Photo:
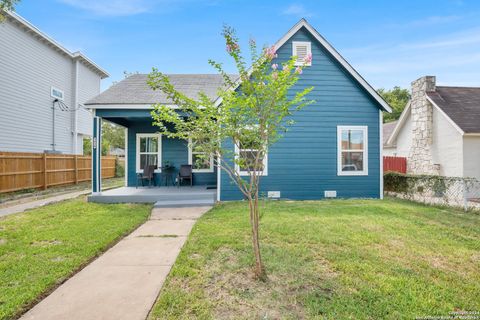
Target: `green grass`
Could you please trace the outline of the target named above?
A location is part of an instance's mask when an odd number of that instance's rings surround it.
[[[97,256],[122,237],[130,232],[148,218],[151,209],[150,205],[111,205],[87,203],[83,197],[72,200],[50,205],[0,219],[0,319],[9,319],[15,317],[33,303],[65,280],[81,267]]]
[[[35,200],[70,192],[74,192],[91,189],[91,181],[81,182],[77,184],[55,186],[47,188],[46,190],[36,189],[26,189],[13,192],[5,193],[0,193],[0,205],[4,204],[7,202],[17,200],[19,201],[24,200],[30,200],[30,198],[35,198]],[[102,179],[102,189],[113,188],[124,186],[125,177],[121,177],[119,178],[114,178]]]
[[[451,209],[424,206],[404,201],[388,199],[383,201],[377,200],[342,200],[311,202],[267,202],[262,204],[261,239],[263,256],[269,277],[269,281],[261,282],[252,279],[252,255],[246,203],[228,203],[217,206],[198,221],[172,270],[150,315],[151,319],[408,319],[425,316],[446,315],[455,310],[480,311],[480,216]]]

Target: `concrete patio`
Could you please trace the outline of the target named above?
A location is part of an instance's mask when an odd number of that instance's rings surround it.
[[[177,207],[200,206],[212,206],[216,200],[217,190],[206,186],[188,186],[176,187],[172,186],[170,187],[123,187],[109,190],[93,194],[88,197],[88,202],[107,203],[155,203],[155,207]]]

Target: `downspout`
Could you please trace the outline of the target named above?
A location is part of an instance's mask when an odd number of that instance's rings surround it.
[[[54,153],[56,149],[55,148],[55,120],[56,116],[55,109],[55,103],[59,100],[55,99],[52,103],[52,114],[53,118],[52,125],[52,150]]]
[[[78,117],[79,95],[78,91],[79,87],[79,61],[75,60],[74,80],[73,91],[74,89],[73,102],[73,125],[72,132],[73,136],[72,151],[73,155],[78,153]]]

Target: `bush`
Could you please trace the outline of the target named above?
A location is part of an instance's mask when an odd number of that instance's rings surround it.
[[[120,161],[119,157],[116,157],[115,162],[115,177],[124,177],[125,175],[125,163],[124,161]]]

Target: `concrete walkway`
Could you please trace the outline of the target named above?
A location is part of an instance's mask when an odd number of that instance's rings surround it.
[[[78,319],[127,320],[145,319],[154,303],[167,276],[196,220],[212,207],[189,207],[187,208],[154,208],[149,220],[97,259],[59,287],[55,291],[25,314],[21,319],[65,319],[74,320]]]
[[[5,216],[12,214],[23,212],[27,210],[43,206],[53,203],[75,198],[84,195],[91,193],[89,189],[80,191],[62,194],[60,195],[47,197],[39,200],[35,200],[22,203],[11,206],[0,208],[0,217]]]

